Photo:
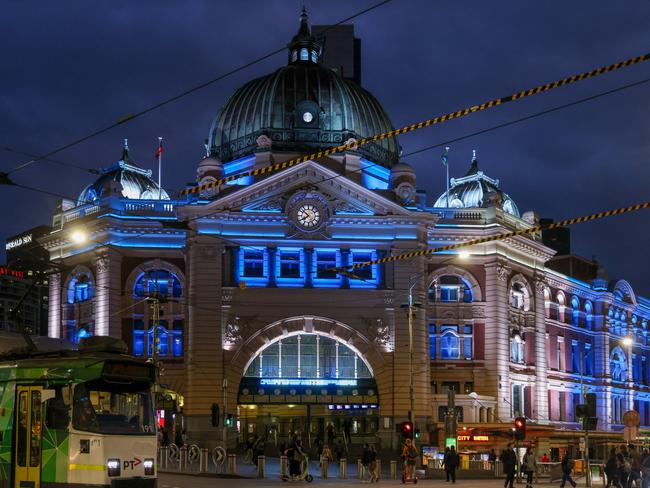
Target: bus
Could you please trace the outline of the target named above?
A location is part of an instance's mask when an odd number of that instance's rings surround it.
[[[16,347],[16,338],[0,335],[0,488],[108,487],[113,488],[155,488],[157,440],[154,407],[151,389],[156,379],[155,365],[126,355],[126,346],[121,340],[105,337],[92,337],[82,340],[79,346],[65,345],[59,340],[55,347],[46,347],[47,337],[31,347]]]

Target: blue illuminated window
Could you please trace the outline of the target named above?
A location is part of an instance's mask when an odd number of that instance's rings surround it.
[[[92,333],[85,327],[80,327],[77,334],[77,339],[76,341],[78,344],[80,340],[92,336]]]
[[[317,63],[318,61],[317,51],[313,50],[311,52],[311,59],[313,63]]]
[[[437,341],[436,328],[435,324],[429,324],[429,347],[430,359],[435,360],[437,356]]]
[[[463,358],[467,360],[471,360],[473,356],[473,346],[471,337],[467,337],[463,338]]]
[[[158,338],[158,355],[162,357],[168,356],[169,350],[169,337],[167,329],[167,320],[160,320],[157,330]],[[151,319],[149,322],[148,339],[147,341],[148,345],[149,356],[153,351],[153,336],[154,338],[153,322]]]
[[[341,276],[336,273],[332,268],[341,266],[341,254],[339,250],[331,249],[315,249],[313,252],[312,269],[314,286],[336,287],[341,285]]]
[[[170,334],[171,335],[171,339],[172,357],[183,357],[183,344],[184,320],[173,320],[173,329]]]
[[[591,353],[591,344],[587,343],[583,346],[585,347],[583,358],[584,368],[584,374],[588,376],[593,376],[593,356]]]
[[[144,324],[143,320],[139,319],[133,319],[133,343],[132,352],[134,356],[144,356]]]
[[[240,280],[245,282],[247,286],[265,286],[268,284],[269,272],[268,251],[264,248],[247,247],[239,249],[239,269],[238,274]]]
[[[458,302],[459,292],[459,288],[455,286],[448,286],[442,285],[440,292],[440,301],[445,302]]]
[[[69,304],[85,302],[93,298],[93,286],[90,277],[85,273],[81,273],[72,278],[68,286],[67,295]]]
[[[576,340],[572,340],[571,345],[572,366],[572,370],[575,374],[580,372],[580,352],[578,343]]]
[[[460,356],[460,349],[459,351],[460,341],[457,334],[458,326],[454,325],[442,325],[440,328],[440,353],[441,359],[458,359]]]
[[[350,286],[353,288],[376,288],[379,281],[378,272],[378,265],[372,265],[354,269],[352,273],[361,279],[356,279],[350,276]],[[374,250],[366,250],[352,249],[350,252],[349,264],[358,264],[370,261],[373,261],[377,259],[377,252]]]
[[[264,250],[244,250],[243,269],[243,276],[248,277],[264,277]]]
[[[160,296],[169,296],[170,291],[173,297],[177,298],[182,296],[182,287],[180,281],[176,275],[166,270],[154,269],[141,274],[135,282],[133,293],[135,297],[143,298],[152,295],[156,293]]]
[[[299,249],[278,249],[279,273],[278,277],[283,278],[298,278],[302,277],[302,268],[304,264],[303,251]]]
[[[472,296],[471,289],[463,279],[457,276],[450,275],[446,275],[439,278],[437,282],[429,289],[429,298],[436,301],[445,302],[463,302],[468,303],[472,302]],[[436,288],[437,290],[438,296],[436,296]]]
[[[300,60],[303,61],[308,61],[309,59],[309,54],[308,49],[304,48],[301,48],[300,51]]]

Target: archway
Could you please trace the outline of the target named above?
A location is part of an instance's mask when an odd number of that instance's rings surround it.
[[[258,332],[264,341],[256,340],[256,334],[249,338],[236,352],[232,361],[243,365],[237,400],[239,408],[241,443],[258,436],[279,448],[295,435],[307,445],[314,446],[318,441],[333,445],[340,450],[373,439],[379,428],[379,394],[373,368],[384,362],[375,350],[374,343],[351,328],[332,320],[318,317],[297,317],[270,325]],[[270,334],[273,329],[281,334]]]

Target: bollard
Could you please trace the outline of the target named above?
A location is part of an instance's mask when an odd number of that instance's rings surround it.
[[[164,446],[160,448],[160,450],[159,469],[167,470],[168,456],[168,452],[169,448],[166,446]]]
[[[393,460],[391,460],[390,463],[390,479],[396,480],[397,478],[397,461]]]
[[[208,471],[208,449],[206,448],[201,448],[200,451],[199,468],[199,472],[202,473],[207,473]]]
[[[346,458],[342,458],[341,460],[340,458],[339,469],[339,478],[342,479],[347,479],[347,460]]]
[[[321,475],[322,479],[327,479],[328,477],[328,458],[325,456],[321,456],[320,460],[321,466]]]
[[[265,476],[265,456],[263,455],[259,455],[257,461],[257,477],[263,479]]]
[[[183,472],[187,471],[187,448],[184,444],[180,449],[179,465],[179,469],[182,473]]]
[[[427,463],[426,470],[426,478],[430,479],[434,478],[435,464],[435,459],[431,458],[429,458]]]
[[[235,454],[229,454],[228,457],[228,468],[229,474],[235,475],[237,471],[237,455]]]
[[[363,480],[364,469],[361,458],[360,460],[359,458],[357,461],[357,471],[358,479]]]
[[[376,462],[376,467],[375,467],[377,478],[377,480],[381,479],[381,461],[380,459],[376,459],[375,464]]]
[[[287,467],[288,463],[287,456],[283,455],[281,456],[280,457],[280,476],[285,478],[288,474],[287,470],[288,471]]]

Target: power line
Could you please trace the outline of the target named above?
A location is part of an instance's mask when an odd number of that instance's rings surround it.
[[[137,112],[123,117],[116,122],[95,131],[69,143],[63,145],[40,156],[35,157],[17,166],[6,173],[5,177],[28,166],[38,161],[44,160],[57,153],[70,148],[95,137],[142,116],[178,100],[196,92],[243,70],[267,59],[286,50],[286,46],[283,46],[268,53],[220,75],[148,107]],[[323,32],[353,19],[378,8],[388,3],[393,0],[383,0],[352,15],[340,20],[324,29]]]
[[[100,175],[101,171],[97,169],[89,168],[69,162],[63,161],[56,159],[48,158],[42,160],[63,166],[69,167],[81,170],[90,173],[94,175]],[[13,148],[5,145],[0,147],[0,149],[9,152],[20,155],[27,156],[33,158],[39,158],[39,156],[33,153],[28,152]]]

